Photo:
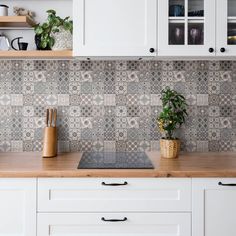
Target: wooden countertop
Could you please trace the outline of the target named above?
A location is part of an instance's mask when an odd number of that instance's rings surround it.
[[[107,170],[78,170],[77,167],[81,157],[81,153],[76,153],[60,154],[57,158],[47,159],[41,158],[41,153],[0,153],[0,177],[236,177],[236,153],[197,153],[181,154],[179,158],[174,160],[161,159],[158,152],[147,152],[156,169],[148,170],[115,170],[111,169]]]

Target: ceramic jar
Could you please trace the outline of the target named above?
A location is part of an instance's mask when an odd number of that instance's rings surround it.
[[[0,4],[0,16],[8,16],[8,8],[10,8],[6,5]]]
[[[63,50],[72,50],[73,39],[72,35],[70,31],[66,30],[61,26],[60,28],[59,26],[59,32],[53,33],[52,36],[53,36],[55,40],[54,47],[53,45],[52,50],[56,51]]]

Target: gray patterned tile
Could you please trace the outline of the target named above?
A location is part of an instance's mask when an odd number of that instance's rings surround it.
[[[161,110],[160,94],[162,89],[168,86],[182,93],[186,96],[189,106],[188,110],[189,116],[185,125],[175,134],[182,139],[182,151],[229,151],[236,150],[236,97],[235,93],[236,87],[236,63],[232,61],[106,61],[50,60],[46,61],[42,60],[31,61],[31,60],[14,61],[2,60],[0,66],[0,151],[41,151],[45,112],[46,107],[58,107],[59,150],[64,152],[73,151],[101,151],[106,150],[135,151],[158,150],[161,135],[157,127],[156,118]]]

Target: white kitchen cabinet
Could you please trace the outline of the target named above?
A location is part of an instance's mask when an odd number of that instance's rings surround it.
[[[217,14],[216,21],[217,29],[216,27],[217,51],[217,56],[235,56],[236,54],[236,1],[234,0],[216,0],[217,2]]]
[[[215,0],[158,0],[158,55],[161,56],[215,56],[215,50],[216,10]],[[218,0],[222,2],[226,0]],[[220,12],[222,9],[219,9]]]
[[[192,224],[193,228],[193,236],[235,236],[236,234],[235,220],[236,214],[236,179],[227,179],[193,179],[193,205],[192,214],[193,220]]]
[[[0,236],[36,236],[36,179],[19,179],[0,179]]]
[[[156,51],[157,36],[156,31],[157,27],[156,23],[157,9],[157,0],[79,0],[75,0],[73,7],[74,33],[74,56],[84,56],[88,57],[93,56],[144,56],[156,56]]]
[[[137,236],[135,235],[144,236],[191,236],[191,213],[174,213],[170,214],[164,213],[112,213],[80,213],[82,214],[74,213],[40,213],[38,216],[38,236],[70,236],[74,235],[89,236]],[[113,222],[108,221],[113,219]]]
[[[155,178],[86,178],[74,179],[68,178],[64,179],[58,178],[54,179],[42,178],[38,179],[38,211],[41,212],[175,212],[191,212],[191,179],[185,178],[174,179],[166,178],[159,179]]]

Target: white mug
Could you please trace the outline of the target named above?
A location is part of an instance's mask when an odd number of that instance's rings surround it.
[[[8,8],[10,8],[6,5],[0,4],[0,16],[8,16]]]

